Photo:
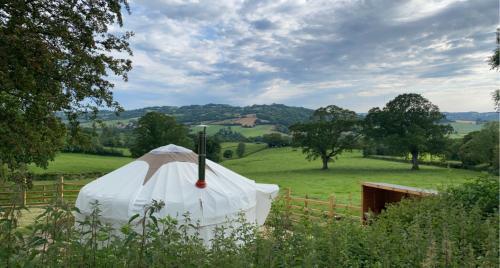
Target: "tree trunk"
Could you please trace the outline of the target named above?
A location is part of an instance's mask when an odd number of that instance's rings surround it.
[[[418,152],[411,152],[412,156],[412,170],[419,170],[418,156]]]
[[[322,164],[323,162],[322,170],[327,170],[328,168],[328,160],[330,160],[326,157],[322,157]]]

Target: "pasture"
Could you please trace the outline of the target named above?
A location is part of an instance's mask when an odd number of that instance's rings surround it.
[[[334,163],[330,163],[329,170],[321,170],[320,160],[308,162],[300,151],[287,147],[286,148],[270,149],[264,150],[244,158],[225,161],[223,165],[241,174],[258,182],[278,184],[282,190],[290,187],[295,195],[309,195],[309,197],[325,199],[332,193],[339,199],[344,202],[348,201],[349,193],[352,193],[352,201],[355,205],[360,203],[360,183],[366,181],[391,183],[430,189],[436,189],[465,182],[468,178],[472,178],[482,175],[478,172],[459,169],[450,169],[432,166],[421,165],[421,171],[412,171],[409,164],[380,160],[363,158],[360,152],[347,152],[341,155]]]
[[[29,170],[36,174],[50,173],[55,174],[73,174],[99,172],[109,172],[134,160],[128,157],[105,156],[85,154],[75,153],[59,153],[54,161],[50,162],[47,169],[40,168],[35,166],[30,166]]]
[[[308,162],[299,150],[287,148],[268,149],[262,150],[239,159],[227,160],[221,163],[228,168],[258,182],[278,184],[283,191],[290,186],[294,195],[303,196],[307,194],[313,198],[327,199],[330,194],[334,194],[339,201],[347,202],[350,194],[352,194],[352,203],[360,204],[360,183],[366,181],[391,183],[424,188],[436,189],[464,182],[469,178],[478,177],[483,173],[459,169],[451,169],[422,165],[420,171],[410,171],[410,164],[363,158],[360,152],[347,152],[340,156],[334,163],[330,163],[330,170],[320,170],[321,164],[319,160]],[[52,173],[109,172],[132,161],[132,158],[122,157],[95,156],[91,155],[61,153],[49,166],[47,170],[31,167],[31,170],[37,173],[48,172]],[[88,178],[83,181],[90,181],[95,178]]]
[[[207,135],[214,135],[221,129],[230,127],[232,131],[240,133],[244,136],[248,138],[251,137],[256,137],[272,133],[277,131],[274,130],[275,126],[273,125],[257,125],[254,127],[250,128],[238,126],[213,125],[208,125],[207,130]],[[201,130],[202,129],[198,126],[195,126],[191,127],[191,133],[195,133]]]
[[[476,122],[472,121],[460,121],[458,122],[450,122],[449,124],[453,127],[454,131],[455,132],[450,135],[452,138],[460,138],[471,132],[476,131],[480,131],[483,126],[483,124],[476,124]]]

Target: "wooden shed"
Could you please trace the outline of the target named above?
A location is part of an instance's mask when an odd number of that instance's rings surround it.
[[[386,204],[390,203],[399,202],[404,198],[417,197],[423,197],[431,195],[437,194],[437,191],[398,185],[385,183],[366,182],[362,184],[362,206],[363,220],[365,220],[368,212],[371,212],[375,214],[379,214],[382,210],[386,208]]]

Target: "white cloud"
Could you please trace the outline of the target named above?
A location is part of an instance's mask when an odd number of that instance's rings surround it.
[[[470,99],[461,108],[468,110],[485,110],[489,102],[484,96],[495,87],[496,73],[489,70],[485,60],[495,46],[495,20],[497,4],[492,0],[483,1],[421,0],[395,2],[391,0],[367,1],[280,0],[228,1],[135,0],[131,3],[132,15],[125,18],[125,28],[136,32],[132,42],[134,69],[130,74],[129,84],[117,83],[116,96],[127,93],[122,102],[128,108],[135,108],[145,103],[155,102],[161,106],[167,99],[170,105],[213,102],[239,104],[282,102],[293,105],[317,106],[339,101],[348,108],[359,110],[369,106],[368,100],[376,105],[404,91],[422,93],[438,103],[446,102],[447,96],[457,95],[453,99]],[[155,100],[142,100],[132,97],[135,91],[139,95],[149,93],[162,97]],[[478,94],[466,96],[471,89]],[[443,104],[449,110],[456,106]]]

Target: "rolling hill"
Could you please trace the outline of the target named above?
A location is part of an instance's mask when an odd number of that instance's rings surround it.
[[[148,107],[124,111],[118,115],[111,111],[104,110],[99,112],[98,118],[107,123],[114,124],[118,123],[125,124],[136,120],[148,112],[154,111],[171,115],[176,117],[177,121],[185,124],[194,125],[202,123],[207,124],[220,124],[220,122],[235,122],[235,124],[243,124],[249,114],[253,116],[257,119],[257,124],[261,123],[275,125],[289,126],[294,123],[306,121],[310,118],[314,110],[302,107],[287,106],[282,104],[260,105],[254,105],[241,107],[224,104],[205,104],[207,105],[171,106],[162,106]],[[498,120],[498,113],[492,112],[479,113],[477,112],[444,112],[447,122],[464,121],[493,121]],[[82,118],[81,122],[85,124],[88,120]],[[359,116],[363,116],[367,113],[360,113]]]

